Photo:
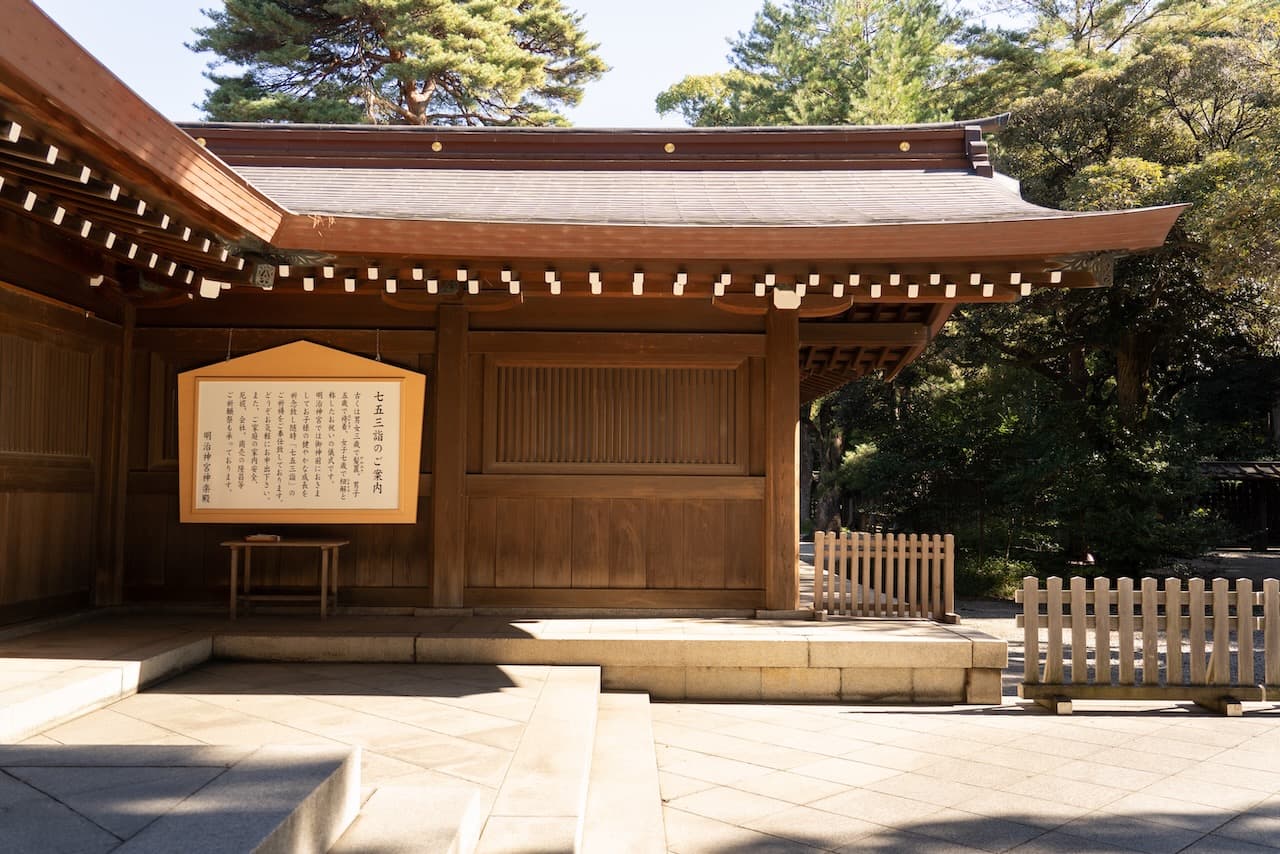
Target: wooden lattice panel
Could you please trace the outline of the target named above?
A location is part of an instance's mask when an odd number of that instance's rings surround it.
[[[486,389],[493,417],[485,419],[488,425],[486,471],[618,471],[621,467],[647,471],[695,471],[709,473],[742,473],[745,465],[746,373],[744,366],[720,367],[559,366],[502,364],[494,366]]]

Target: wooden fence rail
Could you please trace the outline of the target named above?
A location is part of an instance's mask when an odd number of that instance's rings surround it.
[[[819,532],[815,533],[814,609],[828,613],[864,617],[899,618],[926,618],[944,622],[954,622],[954,535],[887,534]]]
[[[1037,578],[1027,577],[1016,598],[1024,607],[1017,624],[1025,630],[1025,675],[1018,694],[1060,713],[1070,713],[1072,699],[1188,700],[1233,716],[1241,713],[1240,701],[1280,697],[1280,579],[1266,579],[1258,592],[1249,579],[1238,579],[1233,590],[1228,579],[1215,579],[1208,590],[1203,579],[1180,580],[1144,578],[1135,590],[1134,579],[1120,578],[1113,589],[1108,578],[1095,578],[1091,590],[1085,578],[1073,577],[1065,591],[1062,578],[1049,577],[1042,590]],[[1264,633],[1261,651],[1255,643],[1255,631]],[[1258,651],[1262,653],[1261,673],[1255,665]],[[1041,642],[1040,629],[1047,629],[1046,643]]]

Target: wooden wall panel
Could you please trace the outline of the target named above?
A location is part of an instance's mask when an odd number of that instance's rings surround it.
[[[89,604],[99,570],[106,570],[111,532],[103,529],[102,515],[110,500],[110,451],[116,436],[107,404],[115,395],[120,328],[88,316],[82,310],[0,283],[0,622],[50,612],[49,602],[61,609]]]
[[[490,472],[585,472],[618,473],[625,471],[746,474],[748,465],[749,381],[745,360],[735,365],[708,367],[526,364],[490,357],[486,363],[483,471]]]
[[[567,587],[572,585],[573,547],[573,499],[559,498],[535,502],[535,512],[533,586],[546,587]]]
[[[4,365],[4,382],[0,384],[0,453],[10,452],[50,456],[87,457],[89,453],[90,406],[94,393],[91,376],[92,354],[83,350],[68,350],[65,346],[49,340],[38,340],[12,334],[0,334],[0,365]]]
[[[526,496],[498,498],[473,497],[468,500],[467,570],[468,588],[525,590],[531,588],[608,589],[759,590],[763,582],[763,503],[755,499],[610,498],[606,497],[544,498]]]

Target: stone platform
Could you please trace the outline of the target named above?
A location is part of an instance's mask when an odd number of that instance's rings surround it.
[[[735,617],[560,617],[340,614],[323,621],[311,615],[250,615],[233,623],[217,617],[139,613],[107,615],[0,640],[0,741],[16,741],[40,728],[126,697],[148,684],[186,670],[206,660],[561,665],[599,666],[604,689],[644,691],[656,699],[919,703],[1000,703],[1000,672],[1007,664],[1007,643],[962,625],[944,625],[921,620],[831,619],[824,621]]]
[[[328,621],[323,628],[261,620],[213,633],[214,658],[253,661],[359,661],[479,664],[599,665],[605,690],[642,690],[656,699],[927,703],[1000,703],[1000,672],[1007,663],[1007,644],[966,627],[915,620],[773,620],[742,618],[512,618],[496,616],[422,617],[415,633],[396,631],[365,616]]]

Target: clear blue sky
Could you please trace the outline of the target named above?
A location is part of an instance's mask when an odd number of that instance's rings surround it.
[[[680,125],[678,116],[658,117],[653,108],[655,94],[689,73],[711,73],[727,67],[728,40],[749,27],[763,0],[567,0],[567,5],[586,15],[585,28],[612,69],[603,79],[588,87],[582,105],[569,116],[576,125],[602,127]],[[219,5],[216,0],[35,0],[38,5],[94,56],[168,118],[176,121],[200,119],[195,104],[202,100],[206,82],[202,75],[210,56],[194,54],[183,45],[192,38],[192,28],[205,22],[199,8]]]

